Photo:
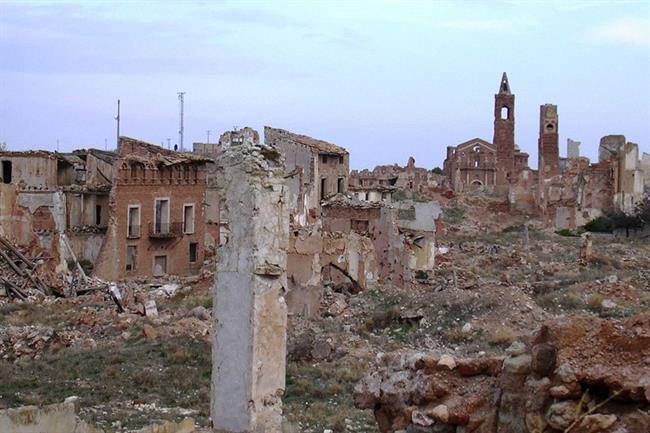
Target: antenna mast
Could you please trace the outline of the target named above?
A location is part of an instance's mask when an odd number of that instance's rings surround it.
[[[118,99],[117,102],[117,115],[114,119],[116,120],[117,126],[116,146],[120,145],[119,144],[120,130],[120,99]]]
[[[212,131],[208,130],[206,131],[207,135],[207,139],[206,144],[209,144],[210,143],[209,139],[210,141],[210,132]]]
[[[180,151],[183,152],[184,150],[183,144],[184,126],[184,96],[185,92],[178,92],[178,95],[180,107],[180,120],[179,137],[179,141]]]

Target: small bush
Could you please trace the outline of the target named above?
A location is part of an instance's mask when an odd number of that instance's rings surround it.
[[[524,225],[522,224],[518,224],[520,225],[512,225],[508,226],[503,229],[502,228],[502,233],[521,232],[525,231],[524,230]]]
[[[448,208],[443,209],[443,217],[444,221],[451,224],[455,224],[459,223],[464,220],[465,213],[465,209],[461,207],[454,207]]]
[[[613,221],[609,218],[605,216],[600,216],[588,222],[584,227],[585,231],[600,233],[611,233],[613,230]]]
[[[555,233],[561,236],[568,237],[574,237],[578,236],[578,234],[569,229],[560,229],[562,230],[557,230]]]
[[[569,310],[578,309],[583,307],[583,302],[579,296],[572,292],[567,292],[560,298],[559,302],[562,307]]]
[[[593,294],[588,298],[587,303],[587,308],[592,311],[597,312],[598,312],[602,309],[603,296],[599,294]]]
[[[504,326],[498,326],[492,331],[488,337],[488,343],[494,346],[504,347],[503,348],[507,347],[515,341],[519,337],[511,328]]]

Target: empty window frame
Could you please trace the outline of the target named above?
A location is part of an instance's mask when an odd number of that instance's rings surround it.
[[[127,211],[127,238],[140,238],[141,218],[140,209],[140,205],[129,205]]]
[[[340,193],[344,193],[345,191],[345,182],[343,177],[339,177],[337,183],[337,192]]]
[[[166,274],[167,272],[167,256],[163,255],[159,255],[161,256],[155,256],[154,258],[153,269],[153,276],[162,276]]]
[[[136,267],[137,247],[129,245],[128,247],[127,245],[126,256],[126,271],[129,272],[133,271],[137,268]]]
[[[351,229],[355,232],[360,233],[364,233],[368,232],[369,226],[369,221],[367,220],[362,220],[352,219],[351,222]]]
[[[2,179],[3,183],[8,184],[10,184],[12,179],[12,162],[7,160],[3,160],[5,161],[2,161]]]
[[[189,244],[189,263],[193,263],[197,262],[198,254],[198,243],[193,242]]]
[[[102,207],[101,205],[95,205],[95,225],[101,225],[102,217],[101,219]]]
[[[320,189],[320,196],[321,200],[326,198],[327,193],[326,188],[326,178],[321,178]]]
[[[165,234],[170,232],[170,226],[169,222],[170,214],[170,202],[169,198],[156,198],[154,206],[154,233]]]
[[[195,230],[195,206],[192,202],[191,204],[184,204],[183,209],[183,233],[188,234],[193,234]]]

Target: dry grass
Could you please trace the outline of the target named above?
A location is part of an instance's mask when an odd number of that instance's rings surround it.
[[[519,338],[519,334],[516,333],[512,328],[502,325],[496,325],[492,330],[488,332],[487,340],[490,345],[504,348],[507,347]]]

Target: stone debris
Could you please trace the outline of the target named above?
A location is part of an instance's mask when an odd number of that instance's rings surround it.
[[[373,409],[381,433],[419,430],[417,426],[441,425],[436,431],[454,431],[497,432],[539,432],[548,427],[553,431],[598,432],[645,432],[650,430],[650,381],[647,376],[650,353],[650,315],[643,314],[623,320],[607,320],[584,317],[549,322],[525,339],[509,347],[507,358],[487,357],[460,360],[458,369],[436,368],[453,360],[451,356],[404,351],[382,356],[376,369],[371,371],[355,388],[355,402],[358,407]]]
[[[104,433],[104,430],[95,427],[81,419],[77,416],[79,401],[79,397],[67,397],[63,403],[48,405],[43,407],[31,406],[0,410],[0,431],[5,433]],[[132,433],[190,433],[197,432],[193,418],[186,418],[179,422],[167,421],[150,425],[138,430]]]

